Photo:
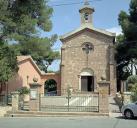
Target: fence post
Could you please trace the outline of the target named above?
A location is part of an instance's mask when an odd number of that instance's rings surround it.
[[[19,95],[20,93],[16,91],[17,92],[13,92],[11,93],[12,95],[12,111],[15,112],[19,110]]]
[[[35,84],[33,83],[34,84],[30,84],[30,98],[29,105],[30,111],[40,111],[40,90],[39,92],[40,85],[36,83]]]
[[[99,87],[99,112],[102,113],[109,113],[109,107],[108,94],[110,83],[109,81],[101,81],[98,83]]]
[[[67,97],[66,97],[68,101],[68,113],[69,111],[70,105],[71,93],[71,89],[68,85],[67,92]]]

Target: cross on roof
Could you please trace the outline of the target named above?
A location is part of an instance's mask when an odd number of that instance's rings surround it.
[[[85,1],[84,4],[85,5],[89,5],[89,4],[88,0],[83,0]]]

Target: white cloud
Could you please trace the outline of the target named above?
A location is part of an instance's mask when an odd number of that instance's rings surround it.
[[[116,27],[105,29],[110,32],[116,33],[116,35],[122,34],[122,30],[120,26]]]

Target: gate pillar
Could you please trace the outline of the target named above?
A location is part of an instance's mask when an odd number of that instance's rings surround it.
[[[109,113],[109,104],[108,95],[109,97],[108,92],[110,84],[110,82],[108,81],[101,81],[98,83],[99,87],[99,112],[102,113]]]
[[[37,83],[33,83],[31,84],[30,85],[30,98],[29,105],[30,111],[40,111],[40,87],[41,85]]]
[[[19,94],[21,94],[17,91],[15,92],[10,93],[12,94],[12,111],[14,112],[19,110]]]

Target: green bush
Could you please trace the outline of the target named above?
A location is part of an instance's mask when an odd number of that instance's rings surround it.
[[[45,84],[45,89],[47,92],[56,91],[57,89],[57,84],[55,80],[51,79],[50,79],[46,81]]]
[[[133,84],[137,83],[137,75],[131,75],[133,76],[129,76],[127,80],[128,82],[128,84]]]
[[[133,85],[131,91],[133,92],[132,96],[132,100],[133,102],[137,101],[137,83]]]
[[[130,91],[132,91],[133,84],[128,84],[128,89],[127,87],[128,91],[132,92]]]
[[[20,94],[21,95],[29,94],[30,93],[30,89],[29,89],[26,87],[22,87],[17,90]]]

